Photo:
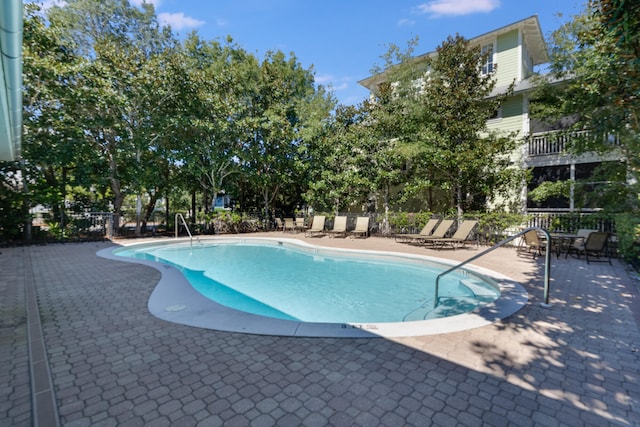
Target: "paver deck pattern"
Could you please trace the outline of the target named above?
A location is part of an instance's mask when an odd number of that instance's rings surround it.
[[[45,414],[65,426],[165,425],[186,426],[369,426],[432,425],[453,426],[510,425],[527,426],[629,426],[640,425],[640,301],[636,274],[619,262],[591,264],[575,259],[552,259],[551,308],[541,308],[543,260],[517,257],[514,249],[501,248],[474,263],[517,279],[530,292],[530,301],[520,312],[491,325],[456,333],[406,338],[300,338],[248,335],[201,329],[165,322],[150,315],[145,305],[161,273],[150,267],[98,258],[95,252],[114,243],[108,242],[0,248],[0,426],[46,425],[37,417],[43,406],[33,406],[33,360],[29,360],[28,286],[34,286],[48,369],[34,375],[51,377],[56,409]],[[431,251],[382,238],[332,239],[304,239],[322,245],[418,253],[463,260],[475,254],[478,249]]]

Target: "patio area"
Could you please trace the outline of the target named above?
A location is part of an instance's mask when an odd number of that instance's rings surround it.
[[[344,426],[457,425],[640,426],[640,302],[638,275],[618,261],[590,264],[574,258],[552,257],[550,308],[541,308],[544,258],[518,257],[514,248],[501,248],[472,263],[508,276],[522,284],[529,293],[529,302],[516,314],[488,326],[448,334],[394,338],[308,338],[250,335],[201,329],[162,321],[147,312],[147,301],[161,273],[150,267],[100,258],[94,254],[118,241],[5,248],[0,248],[0,384],[0,425],[131,426],[145,425],[202,426]],[[408,252],[464,261],[482,248],[436,251],[394,242],[385,238],[352,239],[304,238],[302,234],[275,232],[256,235],[299,238],[313,244],[357,249]]]

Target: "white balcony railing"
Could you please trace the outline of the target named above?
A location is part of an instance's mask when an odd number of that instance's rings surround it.
[[[528,139],[528,156],[532,157],[535,156],[554,155],[566,152],[569,145],[572,139],[583,138],[587,136],[590,132],[589,130],[570,132],[556,131],[532,134]],[[617,137],[610,135],[605,139],[613,145],[619,145],[619,141]]]

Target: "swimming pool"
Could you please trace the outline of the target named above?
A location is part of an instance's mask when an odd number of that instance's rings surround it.
[[[323,330],[340,328],[339,336],[358,336],[395,330],[394,336],[424,334],[424,323],[442,323],[445,319],[450,328],[462,321],[467,329],[470,324],[461,318],[472,316],[491,323],[500,309],[500,291],[511,290],[483,272],[468,270],[445,276],[441,282],[438,298],[434,295],[435,276],[450,266],[425,257],[376,252],[361,252],[321,248],[286,239],[261,239],[213,238],[191,244],[187,241],[167,241],[160,243],[134,245],[112,251],[118,257],[131,257],[139,262],[155,265],[164,275],[176,269],[189,282],[186,286],[173,284],[167,289],[175,298],[159,298],[164,302],[158,303],[158,289],[167,288],[160,283],[150,298],[149,308],[153,314],[163,318],[180,316],[183,324],[190,311],[202,320],[188,320],[187,324],[201,326],[207,319],[219,318],[221,308],[229,316],[224,327],[217,325],[213,329],[233,330],[246,332],[263,333],[267,324],[275,325],[274,334],[328,336]],[[239,317],[263,324],[257,328],[233,323]],[[189,302],[182,304],[176,302],[189,293]],[[284,332],[282,327],[288,324],[294,331]],[[205,307],[195,308],[207,304],[209,313],[202,313]],[[158,268],[157,261],[165,264]]]

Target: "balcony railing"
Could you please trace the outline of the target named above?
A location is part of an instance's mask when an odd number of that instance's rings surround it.
[[[528,155],[531,156],[552,155],[566,152],[567,145],[572,138],[585,135],[587,131],[583,131],[572,133],[567,133],[559,131],[553,131],[551,132],[539,133],[531,135],[528,142]]]
[[[532,134],[528,139],[528,156],[533,156],[554,155],[566,152],[569,145],[572,139],[583,138],[587,137],[591,131],[588,130],[570,132],[556,131]],[[614,145],[619,145],[619,139],[613,135],[606,135],[606,143]]]

